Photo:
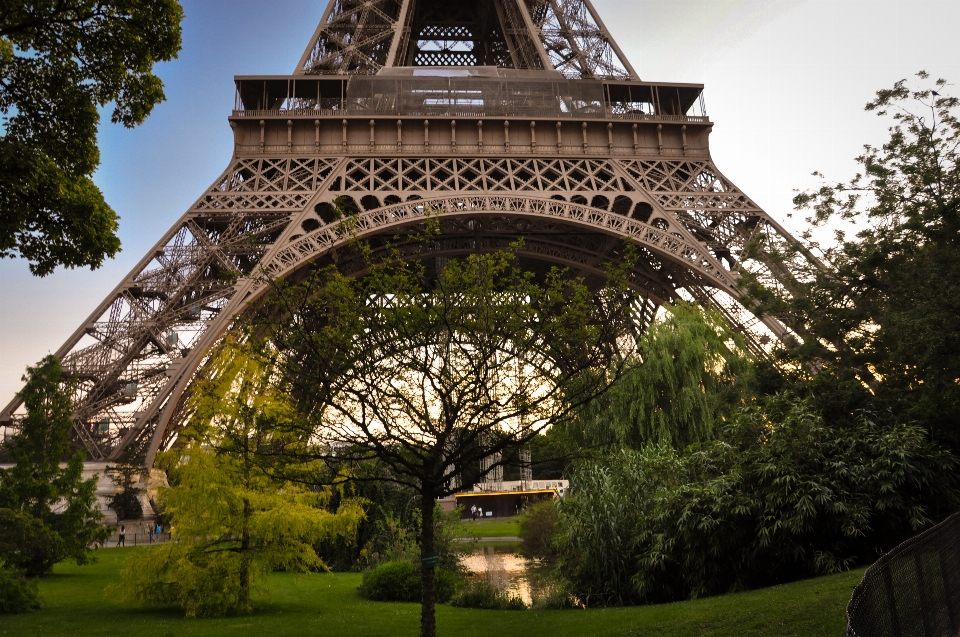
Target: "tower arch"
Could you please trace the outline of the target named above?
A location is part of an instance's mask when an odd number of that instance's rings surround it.
[[[431,255],[442,258],[502,248],[523,237],[519,258],[531,268],[561,265],[597,283],[603,278],[605,262],[616,261],[623,239],[632,242],[642,255],[629,280],[643,298],[642,320],[650,321],[660,304],[686,297],[718,310],[761,357],[790,332],[775,316],[754,317],[740,302],[739,280],[745,272],[769,285],[791,286],[793,266],[774,258],[793,238],[716,168],[708,147],[713,123],[704,111],[701,85],[641,81],[588,0],[469,0],[456,7],[431,0],[332,0],[293,75],[235,77],[235,108],[227,118],[235,139],[229,166],[56,352],[66,372],[76,379],[75,443],[93,460],[150,462],[176,436],[184,397],[212,346],[234,325],[235,317],[267,291],[269,278],[285,277],[342,251],[349,239],[336,219],[335,200],[353,211],[352,233],[360,239],[394,235],[435,215],[441,227]],[[15,427],[21,405],[16,398],[0,414],[0,422]],[[359,276],[363,267],[341,261],[340,266]]]

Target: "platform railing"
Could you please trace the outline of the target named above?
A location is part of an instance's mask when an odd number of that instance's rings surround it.
[[[604,119],[646,122],[675,122],[695,124],[706,124],[710,122],[709,117],[696,115],[681,115],[619,112],[613,109],[602,111],[564,112],[548,110],[532,110],[520,112],[511,112],[502,109],[433,111],[405,109],[349,109],[301,108],[300,109],[244,110],[232,110],[232,117],[254,118],[341,117],[415,117],[419,118],[444,117],[479,119],[487,117],[504,118],[520,121],[527,119]]]

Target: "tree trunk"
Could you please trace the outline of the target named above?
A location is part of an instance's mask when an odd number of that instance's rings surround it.
[[[435,571],[433,566],[425,566],[421,561],[421,637],[436,637],[435,595]],[[422,522],[421,537],[421,559],[434,553],[434,509],[435,505],[432,488],[424,485],[421,489]]]
[[[249,526],[249,521],[252,514],[250,502],[246,497],[243,501],[243,517],[241,537],[240,556],[239,582],[240,586],[239,597],[240,613],[245,613],[250,612],[251,608],[250,599],[250,591],[251,587],[250,578],[250,552],[252,548],[251,537]]]

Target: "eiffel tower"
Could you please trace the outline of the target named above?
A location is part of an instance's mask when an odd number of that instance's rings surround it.
[[[262,274],[283,278],[314,262],[336,261],[347,270],[353,267],[334,218],[334,198],[357,213],[357,229],[362,237],[395,236],[439,209],[442,233],[433,249],[438,260],[483,250],[496,250],[523,236],[522,259],[528,268],[563,265],[589,280],[602,280],[604,262],[616,259],[624,236],[636,243],[642,257],[630,278],[643,299],[640,321],[650,322],[661,305],[683,297],[718,310],[759,356],[790,334],[774,316],[755,317],[740,302],[739,279],[748,271],[769,286],[790,286],[792,267],[770,257],[793,241],[781,226],[719,172],[711,158],[708,139],[713,124],[705,113],[702,85],[641,81],[588,0],[330,0],[317,29],[291,76],[237,76],[234,109],[228,119],[236,142],[227,168],[56,353],[68,373],[77,379],[75,441],[91,461],[134,461],[150,466],[156,453],[174,442],[183,418],[184,401],[212,346],[230,330],[235,317],[267,290]],[[20,404],[16,399],[0,413],[0,422],[15,428]]]

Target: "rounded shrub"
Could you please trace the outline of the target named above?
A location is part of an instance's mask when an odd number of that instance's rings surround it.
[[[374,601],[420,602],[421,596],[421,572],[419,566],[405,560],[399,560],[384,563],[364,574],[362,583],[358,590],[362,597]],[[436,602],[447,603],[456,591],[458,579],[455,574],[444,569],[435,569],[435,582]]]
[[[380,565],[374,569],[365,573],[359,591],[364,598],[375,601],[402,601],[413,602],[418,600],[420,596],[420,573],[418,568],[413,564],[407,561],[392,561]]]
[[[14,569],[6,566],[0,560],[0,615],[5,614],[25,613],[40,608],[36,583],[28,580],[20,573]]]

